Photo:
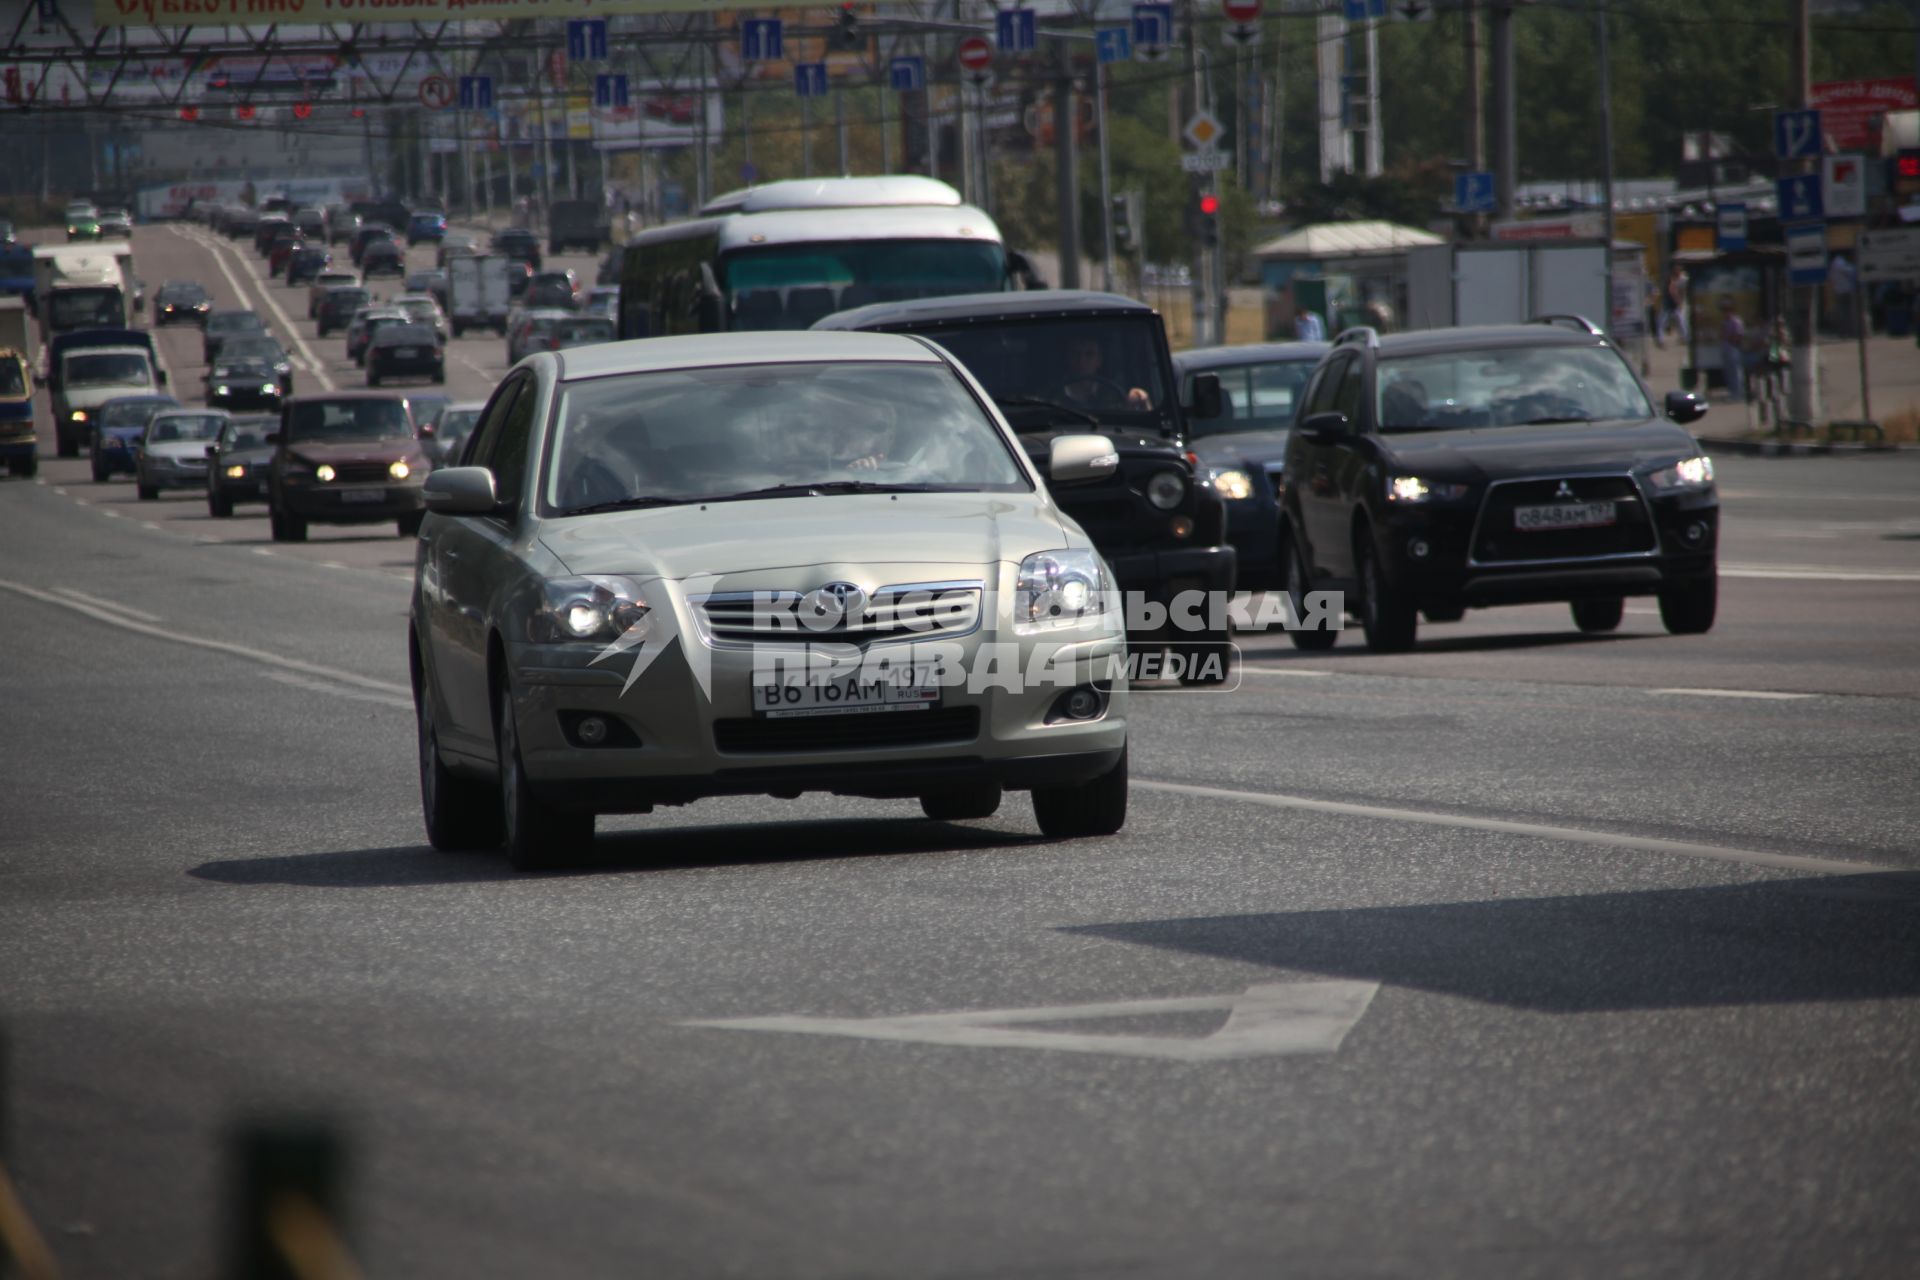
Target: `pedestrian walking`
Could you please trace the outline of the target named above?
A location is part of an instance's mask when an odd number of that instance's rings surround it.
[[[1295,338],[1300,341],[1324,342],[1326,338],[1324,323],[1318,313],[1309,309],[1301,308],[1296,311],[1295,320]]]
[[[1656,344],[1664,349],[1666,335],[1677,327],[1683,345],[1690,343],[1689,294],[1690,280],[1681,263],[1675,261],[1671,265],[1663,291],[1661,320],[1656,333]]]
[[[1745,363],[1745,345],[1746,332],[1744,322],[1737,312],[1734,299],[1730,296],[1723,296],[1720,301],[1719,351],[1722,374],[1731,400],[1738,403],[1746,400]]]
[[[1858,284],[1857,273],[1849,254],[1842,250],[1831,259],[1826,281],[1832,296],[1832,309],[1829,326],[1831,331],[1842,337],[1855,337],[1856,295]]]

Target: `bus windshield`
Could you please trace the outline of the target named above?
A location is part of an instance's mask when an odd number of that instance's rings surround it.
[[[738,330],[801,330],[832,312],[877,302],[1000,290],[1006,285],[1003,247],[991,241],[949,240],[926,241],[878,240],[769,246],[731,251],[722,259],[722,284],[727,294],[728,328]]]

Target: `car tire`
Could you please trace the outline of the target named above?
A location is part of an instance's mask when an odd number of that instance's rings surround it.
[[[1624,615],[1624,599],[1617,597],[1612,598],[1579,600],[1570,602],[1571,613],[1576,626],[1581,632],[1593,634],[1611,632],[1618,628]]]
[[[1362,599],[1361,616],[1368,649],[1376,653],[1404,652],[1414,647],[1417,634],[1418,614],[1411,600],[1392,583],[1388,581],[1369,536],[1363,535],[1358,549]]]
[[[418,537],[424,518],[424,512],[413,512],[398,518],[396,524],[398,535],[403,538]]]
[[[158,488],[139,481],[136,476],[136,491],[138,499],[142,501],[148,501],[157,500],[159,493]]]
[[[1004,794],[1003,788],[997,783],[983,783],[952,788],[919,797],[923,812],[929,819],[948,822],[982,819],[993,816],[999,810]]]
[[[510,866],[519,871],[537,871],[561,866],[584,851],[594,837],[594,815],[559,811],[541,801],[527,779],[517,744],[517,725],[509,689],[503,681],[497,693],[496,746],[500,781],[499,796],[503,843]]]
[[[367,371],[366,376],[366,385],[370,387],[378,387],[381,383],[381,376],[377,371],[370,367]]]
[[[78,456],[79,450],[77,441],[57,435],[56,440],[56,453],[59,458],[73,458]]]
[[[452,337],[458,339],[464,336],[465,326],[459,322],[455,322],[452,326]]]
[[[1120,758],[1108,772],[1080,786],[1039,789],[1032,791],[1032,803],[1036,819],[1043,833],[1052,839],[1110,835],[1119,831],[1125,822],[1128,791],[1128,756],[1124,746]]]
[[[222,519],[231,518],[233,514],[233,504],[231,500],[216,490],[208,492],[208,509],[210,518]]]
[[[1448,604],[1423,608],[1421,612],[1426,621],[1430,623],[1447,623],[1458,622],[1465,616],[1466,606],[1459,604],[1450,603]]]
[[[37,473],[38,460],[37,456],[31,454],[26,457],[14,460],[9,463],[9,473],[13,476],[21,478],[33,478]]]
[[[436,367],[431,379],[431,382],[436,385],[444,385],[446,380],[444,366]]]
[[[1304,616],[1304,597],[1311,588],[1311,581],[1307,573],[1303,555],[1294,538],[1287,538],[1285,550],[1286,580],[1285,590],[1291,601],[1291,610],[1296,621]],[[1297,626],[1289,629],[1289,637],[1296,648],[1305,651],[1323,651],[1333,648],[1339,640],[1340,630],[1330,627],[1320,627],[1312,630]]]
[[[1717,575],[1693,580],[1658,592],[1658,603],[1662,622],[1668,632],[1675,635],[1703,634],[1713,627],[1717,610]]]
[[[286,513],[275,511],[270,513],[270,527],[272,539],[278,542],[303,542],[307,540],[308,530],[306,521],[299,517]]]
[[[416,713],[422,810],[429,842],[437,851],[450,852],[498,848],[502,842],[502,808],[497,788],[455,775],[447,769],[439,750],[426,690],[416,693]]]
[[[91,474],[93,482],[97,484],[109,483],[110,475],[96,460],[91,467]]]

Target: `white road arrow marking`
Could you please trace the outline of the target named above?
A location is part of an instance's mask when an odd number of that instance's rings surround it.
[[[1364,1014],[1380,985],[1375,981],[1345,980],[1254,985],[1242,993],[875,1018],[776,1016],[686,1021],[684,1026],[824,1035],[978,1048],[1017,1048],[1105,1054],[1195,1062],[1338,1051],[1343,1039]],[[1204,1037],[1033,1030],[1016,1024],[1129,1018],[1214,1010],[1229,1012],[1224,1026]]]

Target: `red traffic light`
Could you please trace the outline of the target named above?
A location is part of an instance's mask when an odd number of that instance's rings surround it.
[[[312,105],[308,102],[298,102],[292,106],[292,115],[299,120],[307,120],[312,114]]]
[[[1211,194],[1201,195],[1199,206],[1201,214],[1208,216],[1218,215],[1220,204],[1219,196]]]
[[[1899,178],[1908,179],[1920,178],[1920,151],[1902,151],[1896,156],[1895,167],[1896,174]]]
[[[179,115],[180,119],[185,122],[195,122],[199,117],[199,111],[198,107],[189,105],[180,108]]]

